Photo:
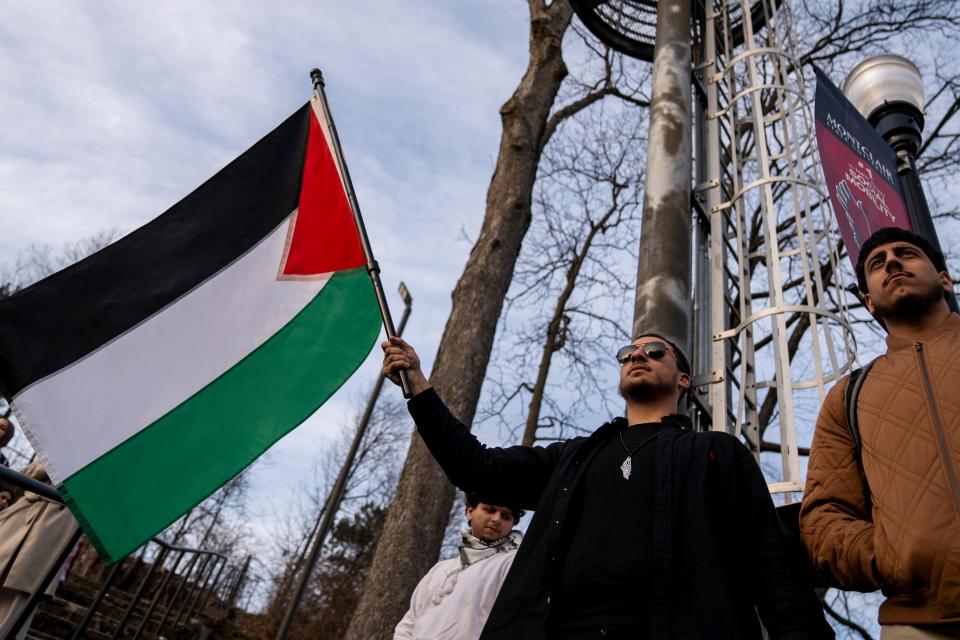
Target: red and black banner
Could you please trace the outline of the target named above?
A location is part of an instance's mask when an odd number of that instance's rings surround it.
[[[895,153],[879,134],[821,71],[816,69],[817,81],[815,105],[816,135],[820,159],[830,198],[843,241],[851,261],[855,266],[859,253],[859,247],[875,231],[884,227],[898,227],[911,230],[907,207],[897,171],[897,159]]]

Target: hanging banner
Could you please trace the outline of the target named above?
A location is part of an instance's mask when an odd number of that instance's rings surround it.
[[[823,73],[816,69],[817,82],[815,102],[816,133],[819,155],[831,202],[843,241],[851,261],[855,266],[859,253],[859,247],[875,231],[884,227],[911,229],[907,207],[897,172],[897,159],[895,153],[880,135]]]

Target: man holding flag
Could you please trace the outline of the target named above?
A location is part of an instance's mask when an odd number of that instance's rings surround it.
[[[784,536],[761,472],[751,453],[739,440],[723,432],[693,433],[688,417],[676,414],[679,398],[690,386],[690,366],[682,351],[660,335],[643,334],[619,350],[620,388],[627,412],[599,427],[590,435],[542,446],[486,447],[446,407],[424,375],[414,348],[396,336],[384,342],[384,374],[396,382],[399,371],[407,370],[413,396],[408,405],[422,439],[453,484],[465,491],[478,493],[484,501],[535,510],[534,516],[480,636],[482,640],[544,639],[555,640],[663,638],[746,639],[766,637],[787,640],[808,640],[834,637],[812,588],[803,585]]]

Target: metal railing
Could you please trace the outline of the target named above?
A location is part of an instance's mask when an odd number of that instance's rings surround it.
[[[139,620],[133,635],[124,637],[133,640],[149,630],[158,636],[165,626],[173,628],[189,623],[192,617],[204,611],[213,595],[226,607],[234,606],[241,593],[248,574],[250,558],[226,571],[230,558],[219,552],[175,545],[154,537],[143,546],[140,558],[131,558],[133,565],[126,565],[127,574],[135,572],[138,566],[147,568],[145,575],[137,581],[133,594],[111,635],[112,639],[120,638],[125,628]],[[56,577],[82,534],[79,525],[65,546],[50,555],[54,560],[19,614],[16,622],[9,632],[9,637],[15,637],[31,617],[46,589]],[[80,639],[111,592],[124,564],[123,560],[113,566],[70,639]],[[63,499],[53,487],[0,465],[0,480],[34,493],[54,503],[63,504]],[[137,605],[148,597],[150,602],[142,615],[137,616]],[[184,559],[187,559],[184,572],[177,573]],[[170,596],[171,581],[177,586]],[[163,576],[151,583],[156,573]],[[160,608],[164,613],[155,621]]]
[[[157,545],[151,561],[145,575],[139,580],[133,595],[111,635],[112,639],[119,638],[128,624],[134,623],[136,608],[143,598],[152,596],[132,636],[122,636],[134,639],[149,629],[158,636],[171,617],[175,615],[170,627],[180,626],[181,621],[188,622],[192,614],[204,606],[213,593],[222,591],[221,574],[229,558],[218,552],[173,545],[154,537],[146,546]],[[111,570],[71,638],[75,640],[81,638],[113,587],[122,566],[118,563]],[[164,598],[170,583],[177,576],[177,588],[170,597]],[[177,570],[185,557],[190,557],[184,574],[178,574]],[[207,567],[218,568],[216,580],[210,581],[210,572],[203,572]],[[152,591],[148,588],[153,577],[158,571],[166,574],[154,583]],[[158,622],[150,621],[163,602],[163,613]],[[172,559],[171,567],[166,567],[168,559]]]

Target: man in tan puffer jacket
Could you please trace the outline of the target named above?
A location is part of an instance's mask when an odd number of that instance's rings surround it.
[[[863,245],[857,265],[858,284],[865,295],[868,310],[887,325],[887,350],[866,373],[856,407],[862,444],[862,466],[869,489],[865,491],[854,449],[854,439],[845,415],[846,377],[830,391],[817,420],[800,519],[802,536],[817,569],[829,585],[860,592],[881,589],[886,598],[880,609],[881,639],[960,637],[960,383],[960,317],[949,310],[946,297],[954,295],[942,254],[921,237],[902,230],[889,228],[877,231]]]

